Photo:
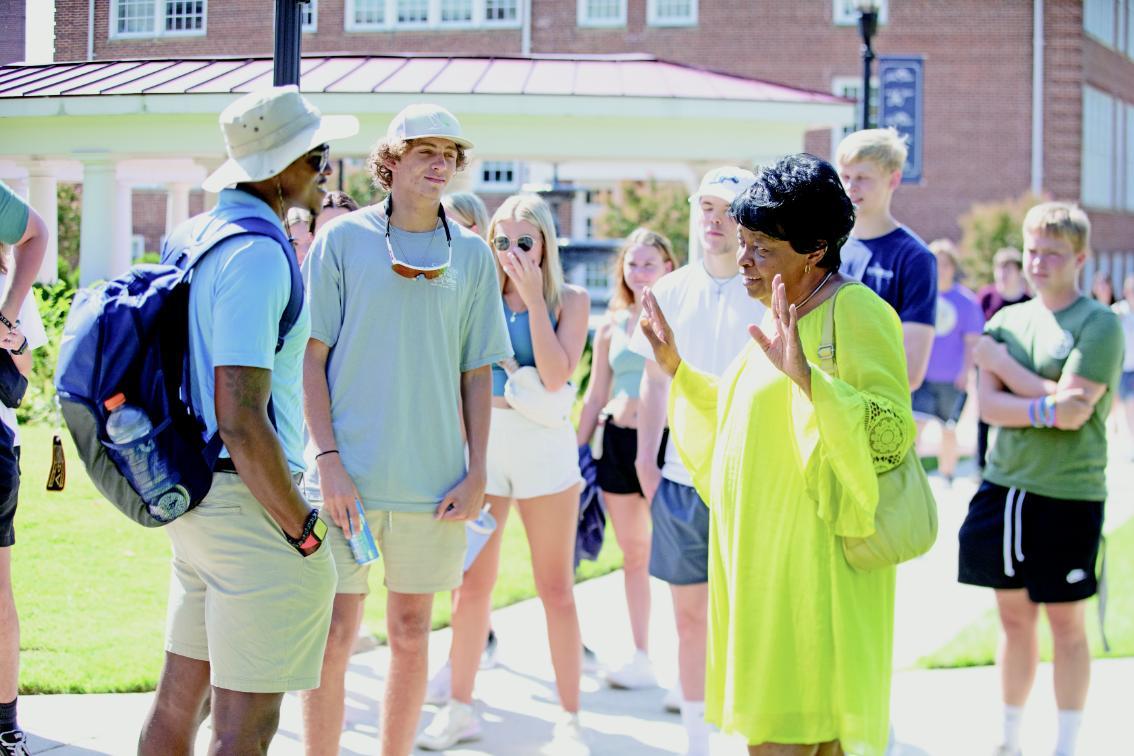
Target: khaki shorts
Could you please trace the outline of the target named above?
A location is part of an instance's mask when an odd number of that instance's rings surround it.
[[[389,591],[408,594],[431,594],[451,590],[459,586],[463,576],[463,565],[467,541],[464,521],[437,521],[433,512],[397,512],[370,509],[366,511],[367,520],[377,544],[381,558],[372,565],[384,564],[384,584]],[[369,594],[368,576],[371,565],[359,565],[354,559],[344,532],[327,518],[329,523],[327,540],[338,574],[337,594]]]
[[[210,493],[196,508],[164,527],[172,542],[173,552],[166,651],[210,663],[212,686],[242,692],[270,693],[318,688],[334,598],[335,572],[330,550],[324,546],[304,559],[285,539],[284,534],[235,473],[215,473]]]

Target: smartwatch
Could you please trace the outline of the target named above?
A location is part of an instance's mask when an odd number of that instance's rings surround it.
[[[323,541],[327,532],[327,525],[320,519],[318,510],[312,509],[305,520],[304,527],[299,537],[294,539],[284,533],[286,540],[304,557],[309,556],[315,552]]]

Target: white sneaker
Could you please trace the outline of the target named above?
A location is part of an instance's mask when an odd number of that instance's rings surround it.
[[[449,702],[451,697],[451,670],[448,660],[443,667],[428,681],[424,703],[427,704],[441,706]]]
[[[649,657],[645,652],[638,650],[628,662],[619,668],[607,671],[606,676],[607,682],[614,688],[633,690],[654,687],[658,684]]]
[[[553,739],[540,752],[545,756],[589,756],[591,752],[584,732],[580,723],[578,714],[570,714],[555,725],[553,732]]]
[[[422,749],[435,751],[446,750],[461,742],[479,738],[481,731],[479,720],[471,705],[453,700],[441,709],[429,724],[416,739],[416,745]]]
[[[664,710],[670,713],[680,713],[683,700],[683,696],[680,687],[680,683],[676,683],[672,688],[668,689],[663,700],[663,706]]]

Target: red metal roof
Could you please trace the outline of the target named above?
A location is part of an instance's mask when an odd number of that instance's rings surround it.
[[[302,90],[311,93],[478,94],[509,95],[562,95],[766,101],[789,103],[839,103],[845,101],[828,94],[673,63],[642,55],[493,57],[449,56],[404,54],[381,56],[341,55],[304,56],[301,68]],[[131,60],[0,66],[0,98],[77,96],[241,93],[272,84],[272,60],[267,58],[226,59]]]

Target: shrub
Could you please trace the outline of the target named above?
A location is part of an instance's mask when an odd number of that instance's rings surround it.
[[[1006,246],[1022,249],[1022,222],[1029,208],[1047,199],[1028,192],[1016,198],[984,203],[975,203],[957,219],[962,231],[960,243],[961,253],[969,287],[975,289],[992,281],[992,258],[998,250]]]
[[[621,189],[621,200],[616,198],[617,192],[606,196],[606,208],[596,221],[596,230],[601,238],[624,239],[636,228],[643,226],[669,237],[676,255],[682,263],[688,259],[689,205],[685,189],[679,185],[669,184],[660,184],[654,179],[642,182],[623,182]]]

